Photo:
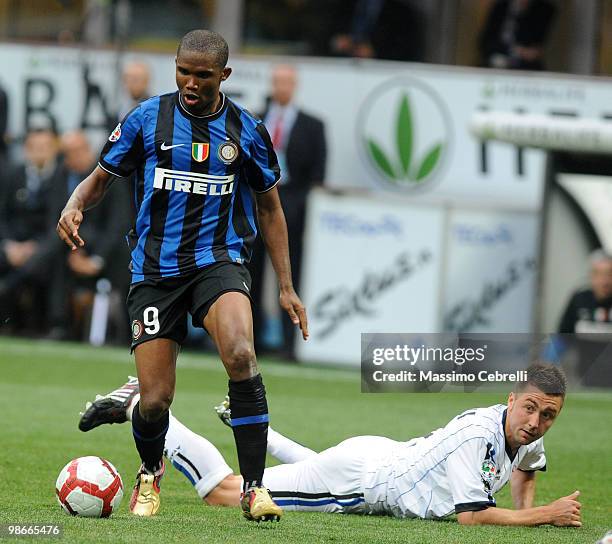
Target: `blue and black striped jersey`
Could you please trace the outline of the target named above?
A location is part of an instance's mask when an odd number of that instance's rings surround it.
[[[137,212],[136,222],[127,237],[131,248],[132,284],[148,279],[185,275],[216,262],[249,262],[251,247],[256,234],[255,207],[252,191],[265,192],[274,187],[280,178],[280,171],[270,138],[263,123],[243,108],[223,95],[221,107],[214,113],[200,118],[186,111],[176,92],[151,98],[141,103],[129,113],[111,134],[100,156],[99,166],[113,175],[126,177],[134,173],[134,195]]]

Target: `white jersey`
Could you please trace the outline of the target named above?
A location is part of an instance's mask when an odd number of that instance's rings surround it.
[[[389,514],[400,517],[441,518],[454,512],[475,511],[495,505],[494,494],[506,484],[515,468],[527,471],[544,470],[546,463],[542,438],[527,446],[521,446],[513,458],[506,447],[504,430],[506,406],[497,405],[467,411],[456,417],[444,427],[422,437],[405,442],[399,442],[385,437],[367,436],[352,437],[319,453],[297,444],[269,428],[268,452],[286,463],[265,469],[262,484],[268,488],[277,504],[287,510],[295,510],[363,514]],[[205,497],[232,472],[218,451],[206,440],[190,431],[171,416],[165,446],[166,453],[175,467],[186,475],[201,496]]]
[[[546,460],[542,438],[526,446],[521,446],[513,457],[505,440],[504,426],[507,406],[500,404],[489,407],[469,410],[457,416],[444,427],[436,430],[428,435],[405,442],[391,442],[374,458],[370,457],[367,461],[362,480],[365,502],[371,513],[388,513],[398,517],[440,518],[455,513],[480,510],[495,505],[494,494],[507,483],[513,470],[518,468],[526,471],[545,470]]]

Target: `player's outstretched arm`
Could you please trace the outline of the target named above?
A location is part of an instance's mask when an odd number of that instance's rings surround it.
[[[265,244],[269,254],[279,282],[280,292],[280,305],[288,314],[294,324],[300,327],[304,341],[309,337],[306,311],[302,302],[296,293],[293,286],[289,257],[287,227],[278,192],[276,186],[270,190],[263,193],[256,193],[258,221]]]
[[[98,166],[94,171],[77,186],[70,197],[60,216],[56,229],[59,236],[73,251],[85,245],[84,240],[79,236],[78,231],[83,220],[83,211],[95,206],[103,197],[108,187],[112,176],[107,172]]]
[[[547,505],[516,510],[492,507],[476,512],[462,512],[457,515],[458,522],[463,525],[499,525],[532,526],[547,524],[558,526],[581,527],[581,505],[578,501],[579,491],[576,491],[570,495],[559,499]]]
[[[513,471],[510,479],[511,493],[513,500],[514,508],[518,510],[533,507],[535,498],[536,480],[536,471],[525,471],[518,469]]]

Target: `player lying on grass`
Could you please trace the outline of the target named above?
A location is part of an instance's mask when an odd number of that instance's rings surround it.
[[[534,506],[536,471],[547,469],[542,437],[552,425],[562,408],[566,387],[565,375],[552,365],[536,364],[528,368],[528,379],[509,394],[507,406],[502,404],[469,410],[457,416],[444,427],[427,435],[402,443],[384,437],[364,436],[350,438],[335,446],[318,453],[287,438],[270,428],[268,432],[268,452],[284,464],[265,469],[263,482],[278,505],[290,510],[366,514],[386,514],[398,517],[438,519],[455,513],[460,524],[581,526],[581,506],[578,500],[579,491],[543,506]],[[193,432],[171,415],[164,453],[174,466],[186,476],[206,503],[213,505],[239,506],[242,479],[232,471],[219,452],[209,441]],[[88,404],[78,426],[85,432],[103,423],[120,423],[129,419],[139,396],[137,379],[132,378],[123,387]],[[509,481],[516,510],[495,507],[494,495]],[[220,417],[231,426],[228,401],[216,409]]]

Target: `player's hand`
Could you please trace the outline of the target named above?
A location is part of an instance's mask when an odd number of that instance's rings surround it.
[[[279,301],[281,306],[288,314],[293,324],[298,325],[302,333],[303,339],[307,340],[309,336],[306,310],[302,302],[293,288],[281,290]]]
[[[78,231],[83,219],[83,215],[81,211],[75,208],[71,208],[63,210],[56,228],[58,235],[74,252],[79,247],[83,247],[85,244],[84,240],[79,236]]]
[[[549,505],[551,512],[551,519],[550,523],[556,526],[560,526],[581,527],[581,505],[578,499],[580,492],[576,491],[568,496],[560,498]]]

